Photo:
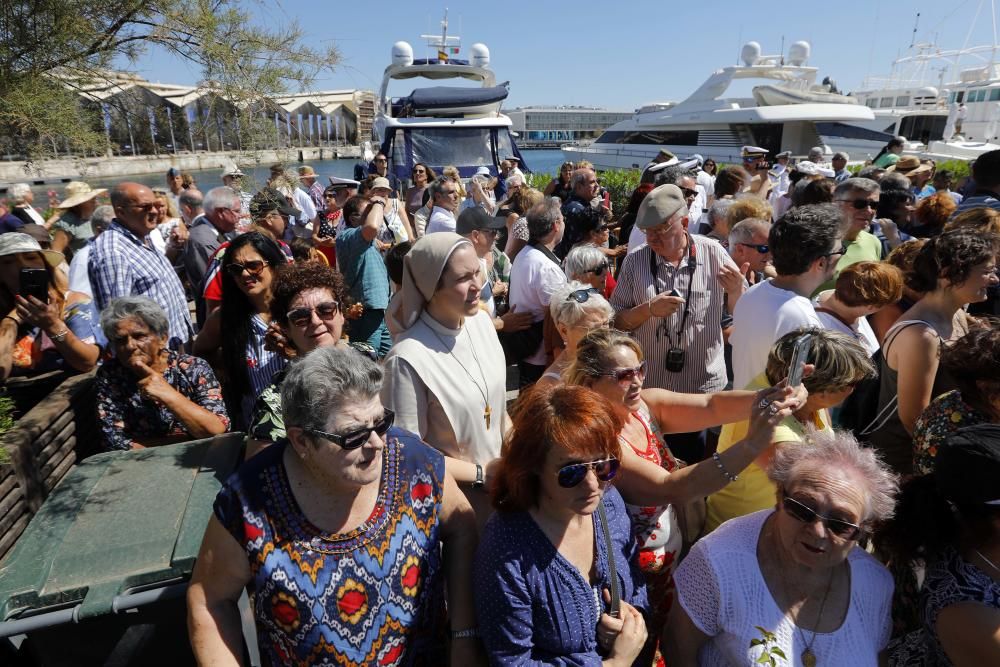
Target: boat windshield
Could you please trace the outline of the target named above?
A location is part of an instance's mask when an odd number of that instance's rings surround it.
[[[475,128],[427,128],[407,130],[412,147],[413,162],[419,162],[431,165],[475,166],[492,164],[491,128],[485,127]],[[505,137],[509,148],[509,138],[506,131],[499,133]]]

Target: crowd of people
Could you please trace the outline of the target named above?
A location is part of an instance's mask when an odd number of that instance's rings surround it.
[[[267,664],[724,665],[979,665],[1000,663],[1000,345],[1000,150],[980,156],[955,192],[953,175],[910,155],[894,139],[871,165],[816,148],[803,161],[747,145],[740,165],[660,153],[620,211],[590,163],[565,163],[542,189],[513,156],[463,178],[455,167],[415,164],[403,175],[380,153],[350,180],[274,165],[267,183],[252,193],[239,167],[225,168],[222,186],[203,192],[172,168],[162,189],[124,181],[105,191],[74,182],[48,221],[34,208],[30,186],[14,186],[11,214],[0,217],[1,378],[49,371],[96,372],[97,414],[105,450],[130,450],[237,432],[246,433],[245,460],[219,492],[188,591],[190,640],[200,664],[236,664],[243,652],[239,597],[249,590],[260,653]]]

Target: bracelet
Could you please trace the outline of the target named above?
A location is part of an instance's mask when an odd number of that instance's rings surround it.
[[[725,478],[730,482],[734,482],[738,480],[738,475],[731,474],[724,465],[718,452],[714,452],[712,455],[712,458],[720,471]]]
[[[456,639],[479,638],[479,631],[477,626],[457,631],[451,631],[451,639]]]
[[[483,466],[480,464],[476,463],[476,476],[475,480],[472,485],[472,488],[476,489],[480,489],[485,486],[485,482]]]
[[[66,339],[70,332],[68,327],[56,334],[50,334],[49,337],[52,341],[57,342],[62,342]]]
[[[3,318],[4,320],[9,319],[13,321],[14,321],[16,326],[19,327],[21,323],[21,321],[16,318],[12,316],[8,315]]]

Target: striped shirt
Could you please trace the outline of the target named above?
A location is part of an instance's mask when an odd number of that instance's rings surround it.
[[[632,332],[647,358],[647,375],[645,386],[691,393],[706,393],[723,390],[727,383],[723,346],[722,324],[725,292],[717,276],[724,264],[737,268],[734,262],[718,242],[701,236],[691,235],[695,253],[694,268],[692,272],[686,259],[677,267],[656,255],[648,245],[626,256],[610,302],[616,311],[623,311],[645,303],[657,295],[676,289],[688,302],[688,317],[678,340],[678,333],[683,317],[683,308],[667,318],[650,318]],[[684,350],[684,363],[681,372],[669,372],[665,367],[667,351],[672,345]],[[650,256],[655,258],[656,276],[651,275]]]
[[[170,261],[152,246],[148,239],[140,239],[115,218],[107,230],[93,241],[88,262],[88,274],[97,308],[103,310],[112,299],[125,296],[142,296],[152,299],[164,309],[169,323],[169,348],[178,350],[191,339],[192,329],[185,291]]]

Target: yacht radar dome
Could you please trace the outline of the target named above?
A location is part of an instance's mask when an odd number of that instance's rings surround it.
[[[760,59],[762,51],[760,44],[754,41],[750,41],[743,46],[741,52],[741,59],[747,67],[751,67],[757,64]]]
[[[810,56],[811,46],[807,41],[797,41],[790,46],[788,54],[788,63],[794,66],[804,66]]]
[[[413,50],[410,44],[405,41],[399,41],[394,44],[392,48],[392,63],[395,65],[409,66],[413,64],[414,59],[413,54]]]
[[[488,48],[485,44],[479,43],[475,43],[470,48],[470,64],[479,67],[488,67],[490,62],[490,53]]]

